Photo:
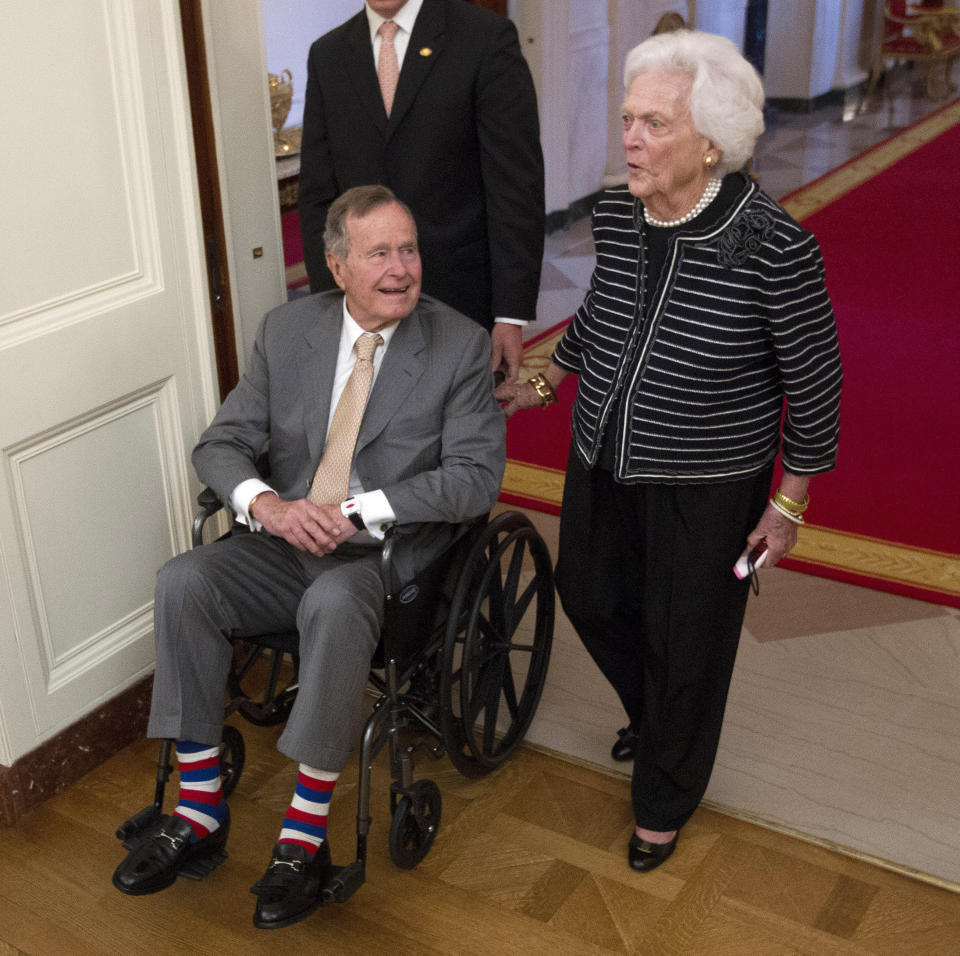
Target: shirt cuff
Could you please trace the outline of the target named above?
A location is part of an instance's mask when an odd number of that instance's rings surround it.
[[[234,490],[231,495],[229,504],[235,515],[238,522],[246,525],[253,531],[260,531],[263,525],[249,514],[249,506],[255,496],[265,492],[274,492],[272,488],[260,479],[252,478],[241,482]]]
[[[341,512],[346,516],[350,510],[358,511],[368,533],[377,540],[383,540],[386,532],[396,521],[396,517],[383,491],[378,490],[357,494],[341,504]]]
[[[525,326],[529,324],[528,320],[506,317],[495,317],[494,321],[495,323],[506,324],[521,326]]]

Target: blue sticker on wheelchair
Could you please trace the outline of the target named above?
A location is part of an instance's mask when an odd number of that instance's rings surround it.
[[[419,586],[411,584],[404,588],[399,595],[399,600],[401,604],[408,604],[413,602],[419,596]]]

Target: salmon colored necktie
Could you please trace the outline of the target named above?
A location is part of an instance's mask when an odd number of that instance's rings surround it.
[[[363,334],[357,340],[354,346],[357,356],[354,367],[345,385],[333,415],[324,453],[315,473],[309,494],[309,500],[317,504],[335,504],[347,499],[349,491],[349,479],[355,446],[373,378],[373,358],[376,348],[384,342],[380,335]]]
[[[387,117],[389,117],[391,112],[399,77],[399,64],[394,39],[399,29],[398,25],[392,21],[387,21],[380,25],[379,32],[381,43],[377,68],[379,82]]]

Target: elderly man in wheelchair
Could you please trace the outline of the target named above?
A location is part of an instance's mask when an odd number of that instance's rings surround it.
[[[350,189],[330,208],[325,237],[328,264],[341,290],[299,299],[271,311],[262,322],[248,369],[203,435],[192,457],[197,473],[251,533],[236,533],[177,556],[159,571],[155,608],[157,659],[148,736],[175,740],[180,788],[176,808],[165,816],[156,807],[146,826],[122,828],[130,853],[113,874],[114,886],[132,896],[162,891],[187,871],[223,858],[231,820],[221,781],[224,692],[234,655],[232,635],[293,632],[298,643],[298,688],[278,748],[299,764],[298,781],[264,877],[254,886],[256,927],[275,928],[298,922],[320,905],[350,894],[329,889],[340,868],[333,866],[326,837],[327,813],[334,785],[361,733],[364,695],[392,584],[411,581],[461,534],[463,523],[487,514],[497,498],[505,462],[503,416],[493,396],[489,337],[479,326],[420,292],[421,272],[414,221],[407,208],[384,186]],[[477,745],[473,723],[485,704],[470,702],[489,667],[477,657],[477,665],[447,662],[447,691],[468,707],[443,706],[444,738],[456,737],[454,758],[485,771],[499,760],[494,728]],[[518,606],[517,579],[503,608],[488,612],[490,586],[481,561],[448,624],[447,656],[462,654],[465,643],[489,641],[490,618],[511,617]],[[482,550],[500,560],[503,533],[486,537]],[[511,710],[517,703],[512,681],[498,672],[496,693],[505,688]],[[383,732],[379,724],[364,734],[365,758]],[[397,784],[423,811],[423,793]],[[256,462],[269,452],[270,476],[259,475]],[[383,571],[384,535],[390,539],[390,571]],[[541,575],[535,590],[544,605],[550,601]],[[396,704],[398,680],[410,680],[391,671],[391,693]],[[400,823],[399,847],[411,822]],[[541,652],[533,669],[542,671],[546,659]],[[539,683],[524,698],[539,698]],[[505,590],[497,572],[496,595]]]

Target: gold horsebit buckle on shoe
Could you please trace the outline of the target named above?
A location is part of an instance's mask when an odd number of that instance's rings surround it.
[[[290,867],[296,872],[302,871],[303,863],[300,861],[291,861],[276,859],[276,858],[271,861],[271,869],[283,865]]]
[[[157,837],[166,838],[172,845],[174,849],[178,851],[184,842],[183,838],[174,836],[161,829]]]

